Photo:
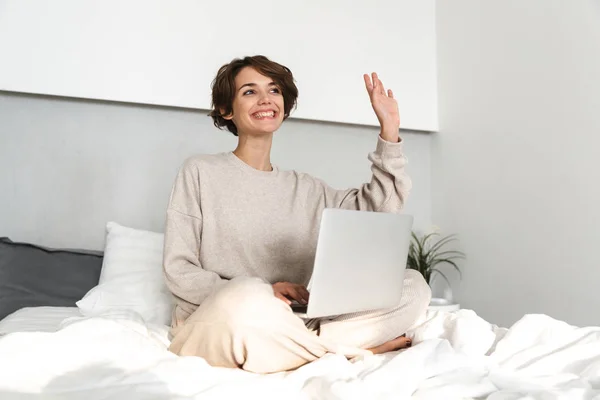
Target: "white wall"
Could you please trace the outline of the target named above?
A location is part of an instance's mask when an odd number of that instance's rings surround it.
[[[364,86],[363,74],[376,70],[386,86],[393,89],[403,110],[402,128],[429,131],[437,129],[435,50],[435,0],[385,0],[350,2],[343,0],[311,0],[295,1],[263,0],[258,3],[242,0],[201,1],[197,0],[104,0],[100,1],[56,0],[49,2],[34,0],[0,0],[0,90],[199,109],[210,108],[210,85],[219,67],[237,57],[261,53],[291,68],[300,88],[301,97],[295,114],[296,118],[376,126],[377,120],[370,109]]]
[[[0,92],[0,236],[58,247],[103,248],[104,224],[109,220],[140,228],[162,231],[166,205],[176,170],[187,156],[197,153],[210,153],[233,150],[236,138],[228,132],[216,130],[206,111],[189,110],[16,94]],[[273,161],[282,168],[304,171],[324,179],[334,187],[343,188],[358,185],[370,179],[371,173],[367,153],[375,148],[378,129],[370,127],[291,120],[286,121],[276,136],[273,151]],[[430,135],[421,133],[403,133],[406,143],[405,149],[409,162],[408,169],[414,187],[405,211],[414,215],[416,227],[430,225]]]
[[[440,132],[433,137],[432,148],[433,221],[447,233],[460,233],[462,249],[468,254],[463,280],[454,292],[464,307],[473,309],[486,319],[502,325],[510,324],[526,313],[544,313],[577,325],[599,325],[600,239],[600,34],[600,2],[593,0],[507,0],[497,1],[455,0],[450,2],[438,1],[438,48]]]

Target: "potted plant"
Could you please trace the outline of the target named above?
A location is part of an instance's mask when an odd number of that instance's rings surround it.
[[[457,238],[454,234],[443,237],[436,231],[420,236],[413,231],[407,260],[407,268],[414,269],[420,272],[423,276],[428,284],[431,285],[431,281],[434,274],[439,274],[450,286],[450,282],[444,273],[438,267],[445,264],[452,266],[458,273],[462,279],[462,274],[456,260],[464,258],[465,254],[457,250],[447,249],[445,247]]]

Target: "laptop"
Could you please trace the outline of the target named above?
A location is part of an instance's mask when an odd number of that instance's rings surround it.
[[[293,301],[291,305],[293,312],[301,318],[317,318],[394,307],[400,304],[413,223],[412,215],[327,208],[323,212],[320,227],[312,276],[307,287],[310,294],[308,304],[303,305]]]

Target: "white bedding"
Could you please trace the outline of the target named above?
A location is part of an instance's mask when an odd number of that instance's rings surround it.
[[[41,398],[80,399],[175,399],[188,398],[217,399],[252,398],[285,400],[300,399],[467,399],[475,398],[506,399],[600,399],[600,328],[578,328],[542,315],[526,315],[510,329],[500,329],[488,323],[469,310],[455,312],[431,312],[427,321],[410,333],[415,343],[412,348],[381,356],[374,356],[351,363],[341,356],[330,355],[292,372],[261,376],[241,371],[209,367],[202,359],[194,357],[177,357],[167,351],[167,327],[147,325],[136,313],[115,313],[93,318],[69,315],[56,332],[14,332],[0,338],[0,399],[25,398],[41,392]]]
[[[29,307],[23,308],[9,315],[0,321],[0,336],[8,333],[17,332],[53,332],[59,329],[61,324],[64,319],[81,315],[77,307],[45,307]]]

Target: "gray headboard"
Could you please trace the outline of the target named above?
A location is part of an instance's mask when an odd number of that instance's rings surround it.
[[[182,161],[191,154],[229,151],[236,147],[236,138],[227,132],[217,130],[205,111],[179,109],[29,95],[0,92],[0,236],[7,236],[14,240],[31,242],[52,247],[103,249],[105,223],[110,220],[132,227],[162,232],[165,210],[174,177]],[[275,137],[272,161],[285,169],[297,169],[323,178],[333,186],[341,188],[357,185],[370,177],[369,163],[366,156],[374,147],[378,131],[370,127],[288,120]],[[405,133],[407,155],[414,188],[406,210],[415,216],[416,224],[427,226],[430,222],[430,191],[429,156],[430,134]]]

